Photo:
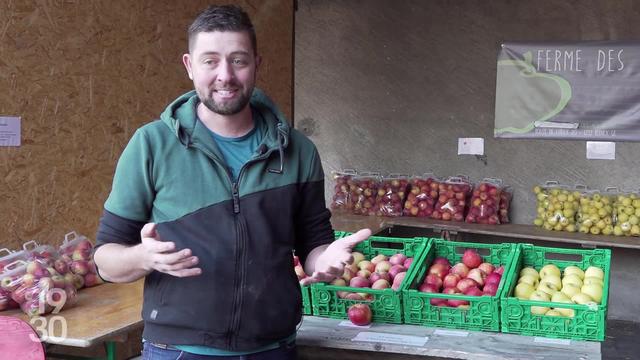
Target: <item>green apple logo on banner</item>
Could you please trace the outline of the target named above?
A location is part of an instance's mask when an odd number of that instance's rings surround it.
[[[572,96],[572,90],[568,81],[557,75],[537,72],[532,63],[532,52],[526,52],[523,60],[499,60],[497,67],[495,122],[495,134],[508,133],[515,133],[522,134],[533,130],[535,126],[552,118],[564,109]]]

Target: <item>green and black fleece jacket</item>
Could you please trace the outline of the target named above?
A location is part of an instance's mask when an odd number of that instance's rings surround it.
[[[261,90],[255,89],[249,104],[262,115],[257,121],[266,121],[263,141],[252,158],[244,166],[234,183],[210,132],[196,117],[197,96],[193,91],[183,95],[168,106],[159,119],[143,126],[137,130],[123,152],[116,168],[111,192],[105,204],[97,235],[97,246],[109,243],[132,245],[140,243],[140,230],[146,222],[156,222],[161,240],[176,242],[177,249],[190,248],[199,259],[203,274],[194,277],[180,278],[154,271],[145,277],[142,317],[144,321],[144,339],[157,343],[201,345],[232,350],[251,350],[293,335],[301,318],[301,298],[300,287],[293,269],[292,249],[303,259],[315,247],[332,242],[334,236],[324,198],[324,176],[318,152],[312,142],[290,126],[282,114]]]

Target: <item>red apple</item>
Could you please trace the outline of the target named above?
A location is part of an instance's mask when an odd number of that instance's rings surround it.
[[[431,284],[423,283],[418,287],[418,291],[422,292],[431,293],[438,293],[439,289],[435,285]]]
[[[391,261],[383,260],[376,263],[375,268],[375,272],[388,272],[392,265]]]
[[[371,288],[374,289],[380,290],[388,288],[391,286],[389,282],[390,281],[388,281],[384,279],[379,279],[371,285]]]
[[[463,263],[457,263],[451,268],[450,273],[459,275],[461,278],[465,278],[468,274],[469,272],[469,268]]]
[[[479,287],[478,283],[474,280],[469,278],[465,278],[463,279],[462,279],[457,283],[456,288],[461,291],[460,292],[464,293],[468,288],[473,287]]]
[[[468,268],[472,269],[478,267],[482,262],[482,258],[475,249],[467,249],[463,254],[462,261]]]
[[[487,295],[494,296],[495,296],[498,290],[499,283],[487,283],[483,288],[483,293]]]
[[[479,289],[480,288],[474,286],[467,289],[464,293],[465,295],[472,296],[481,296],[483,295],[483,291]]]
[[[434,274],[428,274],[423,282],[425,284],[429,284],[434,286],[439,290],[441,289],[443,285],[443,281],[438,275]]]
[[[373,274],[372,272],[369,278],[369,279],[371,283],[375,283],[377,280],[382,279],[386,280],[389,282],[391,282],[391,278],[388,272],[384,273],[382,273],[374,272]]]
[[[402,265],[407,269],[409,269],[413,261],[413,257],[408,257],[403,263]]]
[[[457,283],[459,282],[461,278],[460,275],[456,274],[450,274],[446,275],[443,281],[443,287],[447,288],[450,287],[456,287]]]
[[[70,263],[69,267],[71,271],[75,274],[81,275],[82,276],[86,275],[89,271],[89,269],[88,264],[86,260],[75,260]]]
[[[350,280],[349,285],[350,287],[354,287],[361,288],[370,287],[371,285],[370,281],[367,278],[359,276],[356,276]]]
[[[467,276],[468,279],[472,279],[481,287],[483,286],[485,282],[484,280],[486,276],[486,275],[483,271],[478,268],[476,268],[470,270],[468,275]]]
[[[451,267],[451,263],[450,262],[447,258],[443,257],[436,257],[433,262],[433,264],[442,264],[446,265],[447,268],[449,268]]]
[[[354,325],[363,326],[370,324],[372,320],[372,313],[370,307],[366,304],[359,303],[349,306],[347,314],[349,319]]]
[[[401,253],[398,253],[393,255],[389,258],[389,262],[392,264],[390,265],[402,265],[404,266],[405,261],[408,259],[407,256]]]
[[[357,277],[361,277],[366,278],[368,279],[372,273],[368,270],[359,270],[356,274]]]
[[[499,274],[495,272],[494,272],[490,274],[484,279],[485,281],[485,286],[492,283],[499,284],[502,276]]]
[[[375,265],[382,261],[388,261],[388,257],[386,255],[382,254],[378,254],[369,261]]]
[[[494,272],[499,274],[502,275],[504,271],[504,266],[500,266],[494,270]]]
[[[407,269],[400,265],[393,265],[388,272],[392,280],[395,280],[395,278],[398,274],[403,273],[407,271]]]
[[[437,263],[439,264],[433,264],[428,270],[428,274],[434,274],[441,278],[442,279],[446,276],[449,271],[449,267],[448,266],[441,263]]]
[[[391,288],[394,290],[399,290],[405,277],[407,273],[405,272],[399,272],[393,279],[393,283]]]
[[[56,260],[55,259],[54,266],[55,270],[61,275],[64,275],[67,271],[68,273],[68,266],[66,262],[60,258]]]
[[[487,262],[483,262],[477,267],[481,270],[487,275],[491,274],[494,270],[496,268],[492,264]]]

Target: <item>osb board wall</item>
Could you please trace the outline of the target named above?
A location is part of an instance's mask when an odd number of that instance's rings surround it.
[[[169,101],[192,88],[181,62],[181,55],[187,50],[186,29],[196,15],[209,4],[234,2],[241,5],[251,16],[257,31],[259,53],[264,57],[257,85],[266,90],[290,117],[292,110],[292,62],[293,2],[289,0],[218,1],[202,0],[177,1],[79,0],[54,1],[0,0],[0,115],[22,116],[22,146],[15,148],[0,147],[0,247],[17,248],[24,242],[33,239],[41,243],[60,245],[65,233],[74,230],[93,238],[104,203],[110,189],[114,167],[121,151],[136,128],[156,118]]]

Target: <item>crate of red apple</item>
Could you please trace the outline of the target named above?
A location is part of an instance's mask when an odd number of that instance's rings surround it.
[[[397,238],[373,236],[354,247],[353,255],[354,259],[352,264],[346,266],[342,277],[338,278],[327,284],[323,283],[312,284],[311,288],[313,315],[347,320],[349,309],[354,304],[366,304],[371,312],[371,317],[374,322],[394,323],[398,324],[402,323],[402,289],[406,285],[405,278],[414,265],[414,259],[422,253],[430,244],[429,240],[425,238]]]
[[[500,331],[500,317],[499,312],[500,296],[506,287],[507,274],[511,271],[517,244],[490,244],[446,241],[441,239],[431,239],[431,245],[416,261],[416,267],[407,276],[407,285],[403,292],[404,322],[409,324],[483,331]]]

